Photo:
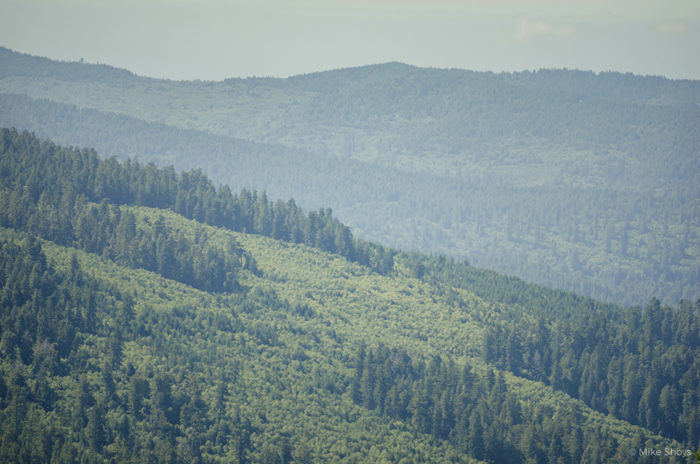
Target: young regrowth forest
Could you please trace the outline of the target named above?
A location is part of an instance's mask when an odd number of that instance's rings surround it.
[[[642,306],[626,308],[485,271],[450,257],[401,251],[358,239],[328,208],[305,213],[292,201],[271,201],[264,192],[217,186],[200,171],[180,172],[150,164],[99,157],[94,150],[62,146],[13,129],[0,129],[0,462],[185,462],[190,463],[431,462],[550,463],[559,462],[691,462],[700,442],[700,304],[685,300],[671,307],[654,298]]]

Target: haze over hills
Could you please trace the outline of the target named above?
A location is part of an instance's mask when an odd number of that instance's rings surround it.
[[[142,78],[109,66],[57,62],[1,49],[0,58],[1,124],[30,129],[68,144],[96,146],[104,155],[131,156],[184,168],[200,167],[218,183],[266,190],[272,198],[293,198],[307,210],[329,206],[357,235],[392,246],[468,259],[470,263],[543,284],[622,304],[646,304],[653,295],[670,304],[700,298],[700,200],[698,164],[700,142],[700,83],[621,74],[557,70],[500,74],[421,68],[391,63],[276,79],[229,79],[223,82],[181,82]]]
[[[269,201],[264,193],[218,188],[200,172],[100,159],[93,150],[61,147],[24,132],[0,128],[0,459],[4,462],[395,462],[689,462],[700,443],[700,305],[685,301],[673,308],[654,300],[642,310],[622,308],[507,278],[441,257],[394,251],[358,239],[326,209],[305,214],[293,202]]]

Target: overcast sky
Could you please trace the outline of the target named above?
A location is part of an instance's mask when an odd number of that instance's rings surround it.
[[[16,51],[60,59],[106,63],[152,77],[218,80],[230,77],[289,75],[391,61],[398,61],[419,66],[501,71],[547,68],[567,68],[599,71],[608,70],[682,78],[700,79],[700,0],[572,0],[265,0],[0,0],[0,44]]]

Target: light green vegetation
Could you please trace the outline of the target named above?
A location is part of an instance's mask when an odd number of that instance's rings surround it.
[[[259,451],[250,454],[249,460],[256,463],[265,447],[279,446],[281,437],[288,438],[293,453],[306,450],[315,462],[395,462],[396,458],[407,457],[418,462],[473,462],[446,444],[414,433],[404,423],[384,421],[354,405],[347,396],[338,394],[350,372],[349,363],[354,345],[328,335],[332,311],[324,309],[321,321],[310,320],[265,306],[248,314],[235,304],[236,299],[208,294],[150,272],[123,268],[96,256],[44,243],[43,250],[58,269],[67,269],[74,254],[91,280],[106,282],[135,296],[134,317],[136,321],[152,321],[154,334],[125,343],[122,364],[136,366],[137,373],[148,377],[148,371],[167,373],[184,380],[182,389],[197,385],[203,400],[208,404],[215,404],[217,383],[227,378],[229,392],[225,416],[240,415],[249,419],[255,432],[251,438],[252,448]],[[94,359],[93,349],[107,342],[98,338],[83,350],[93,368],[100,366],[104,359]],[[259,287],[269,291],[270,281],[251,277],[252,293]],[[115,376],[118,395],[126,397],[127,378]],[[274,341],[263,344],[257,331],[269,333]],[[335,259],[322,255],[323,265],[331,267]],[[99,383],[96,373],[87,380]],[[178,228],[177,218],[168,215]],[[183,322],[172,321],[173,315]],[[57,383],[71,381],[55,379]]]
[[[221,237],[229,235],[254,257],[264,276],[259,278],[249,273],[242,280],[254,294],[259,287],[266,293],[271,292],[287,302],[310,306],[315,316],[307,320],[277,313],[275,309],[262,309],[254,314],[274,321],[283,320],[320,339],[322,343],[304,345],[306,355],[320,361],[328,357],[349,360],[354,353],[354,347],[363,342],[373,346],[384,344],[407,351],[413,357],[427,361],[436,355],[470,365],[483,375],[488,367],[479,356],[485,327],[508,325],[515,320],[523,327],[535,319],[517,308],[495,303],[490,303],[466,291],[454,288],[449,290],[457,293],[458,305],[448,302],[445,291],[408,276],[383,276],[372,273],[362,266],[304,245],[286,243],[255,235],[236,233],[218,229]],[[583,403],[541,384],[514,376],[506,372],[505,378],[509,387],[518,394],[525,414],[533,414],[544,405],[564,414],[580,415],[591,429],[601,428],[622,442],[650,432],[592,410]],[[214,228],[189,221],[177,215],[165,213],[172,227],[193,230],[197,227]],[[682,447],[679,443],[655,437],[657,447]],[[280,340],[286,348],[299,349],[298,342]],[[139,215],[157,212],[146,208],[135,208]]]
[[[0,459],[4,462],[266,462],[470,462],[474,458],[502,464],[525,462],[637,462],[629,448],[697,448],[700,430],[700,392],[696,381],[700,367],[700,306],[684,301],[675,309],[653,299],[644,310],[622,308],[490,273],[450,259],[397,251],[354,239],[347,228],[323,210],[305,215],[291,202],[268,202],[264,194],[217,189],[200,173],[100,160],[93,151],[59,147],[24,132],[0,130],[0,192],[0,281]]]
[[[274,295],[290,303],[307,304],[315,312],[311,319],[261,304],[250,312],[236,305],[236,296],[211,295],[147,271],[124,268],[99,257],[43,242],[43,249],[50,263],[60,270],[67,271],[74,256],[90,281],[101,282],[135,297],[134,320],[138,326],[145,323],[150,334],[124,344],[121,366],[134,366],[136,375],[148,379],[154,372],[183,381],[173,386],[173,396],[184,395],[194,384],[210,409],[216,402],[216,390],[222,378],[229,384],[224,417],[246,417],[251,427],[249,462],[263,462],[266,450],[277,452],[281,440],[287,440],[292,455],[306,454],[315,462],[392,462],[405,457],[414,462],[472,462],[448,444],[419,434],[400,421],[387,421],[354,405],[343,388],[351,374],[352,357],[359,342],[401,347],[419,358],[429,359],[436,354],[470,364],[484,375],[486,368],[482,361],[469,356],[480,330],[465,320],[472,314],[490,324],[501,323],[506,315],[466,292],[459,292],[470,301],[469,307],[455,310],[439,298],[431,297],[429,287],[413,278],[370,275],[366,270],[343,259],[302,245],[286,244],[262,237],[207,229],[212,237],[232,235],[256,258],[266,278],[247,273],[243,279],[251,295]],[[519,397],[526,417],[544,408],[569,418],[620,442],[623,450],[638,436],[645,436],[645,446],[683,448],[678,443],[655,436],[642,429],[592,411],[582,403],[542,385],[506,374],[507,388]],[[107,345],[107,338],[89,337],[75,355],[84,358],[88,372],[86,379],[93,388],[100,388],[99,366],[107,362],[106,354],[93,357]],[[138,218],[166,216],[169,226],[190,234],[199,227],[214,229],[163,211],[133,208]],[[129,376],[121,369],[113,372],[117,396],[128,398]],[[78,389],[77,377],[54,377],[51,386],[58,392]],[[202,456],[214,456],[222,450],[207,442]],[[23,236],[2,231],[19,242]],[[107,415],[107,422],[119,421],[119,416]],[[104,451],[117,453],[118,443]]]

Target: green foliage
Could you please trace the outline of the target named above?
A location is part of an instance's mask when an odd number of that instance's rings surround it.
[[[441,258],[410,255],[354,240],[352,257],[322,251],[344,234],[324,234],[323,230],[347,230],[325,210],[297,217],[291,201],[280,217],[263,194],[229,195],[198,172],[181,174],[137,164],[97,160],[93,154],[38,141],[29,134],[3,130],[0,163],[0,221],[10,229],[0,228],[0,459],[5,462],[473,462],[476,458],[491,462],[627,462],[630,448],[685,449],[674,437],[695,448],[698,441],[697,308],[687,303],[674,310],[655,302],[643,311],[629,311],[499,277]],[[310,244],[275,239],[274,217],[299,218],[299,224],[317,232]],[[216,278],[221,267],[236,280]],[[231,231],[249,227],[258,234]],[[193,263],[205,257],[212,267]],[[190,262],[193,274],[182,273]]]
[[[572,310],[561,317],[521,306],[505,306],[479,299],[456,288],[435,287],[413,279],[395,277],[365,276],[360,269],[342,272],[341,263],[324,263],[316,258],[312,250],[305,251],[306,257],[299,256],[299,250],[280,246],[268,240],[260,243],[257,238],[241,237],[241,243],[255,255],[264,274],[274,278],[279,294],[311,299],[316,314],[331,318],[335,332],[341,339],[385,343],[390,339],[392,348],[406,351],[410,357],[427,364],[431,356],[451,354],[459,359],[467,358],[478,376],[483,376],[482,363],[470,356],[483,356],[484,348],[491,349],[491,358],[483,357],[487,364],[500,369],[517,371],[519,381],[507,376],[509,388],[516,392],[527,417],[533,417],[538,404],[559,404],[567,398],[580,398],[602,414],[594,414],[579,402],[571,404],[586,417],[578,426],[583,430],[597,426],[606,431],[611,425],[605,423],[613,416],[624,417],[607,409],[601,400],[613,400],[616,389],[607,385],[633,378],[640,385],[659,385],[657,392],[668,384],[666,406],[671,406],[670,395],[675,388],[685,388],[686,411],[681,414],[678,403],[668,409],[660,408],[667,419],[675,415],[677,424],[691,424],[697,416],[697,405],[687,402],[697,394],[697,386],[686,383],[681,387],[673,387],[675,379],[694,379],[697,367],[693,334],[697,333],[698,313],[687,306],[682,309],[666,309],[669,320],[677,318],[676,323],[663,325],[678,328],[672,338],[689,345],[670,348],[662,357],[670,362],[662,367],[647,346],[657,345],[655,333],[650,340],[639,333],[640,327],[632,315],[641,313],[605,305],[588,307],[587,299],[577,299],[570,295],[561,295],[560,303],[572,302]],[[382,403],[375,376],[363,371],[356,350],[354,369],[361,373],[349,382],[348,393],[357,404],[379,409]],[[665,436],[694,441],[694,425],[687,429],[689,436],[676,427],[665,429],[656,422],[639,421],[637,414],[624,418],[633,423],[643,424]],[[509,279],[504,279],[493,290],[495,295],[528,290],[527,286],[508,287]],[[629,438],[636,432],[624,432],[613,438],[615,449],[627,451]],[[627,358],[624,369],[615,364],[602,368],[601,350],[611,359]],[[655,411],[638,396],[633,411]],[[555,366],[567,381],[556,380],[545,366]],[[534,288],[532,304],[538,291],[542,292],[542,304],[546,303],[547,290]],[[391,377],[383,385],[397,385],[398,381]],[[593,381],[595,369],[602,369],[602,374]],[[526,377],[538,382],[521,383]],[[364,396],[365,391],[372,391],[373,397]],[[625,340],[635,343],[624,348]],[[684,355],[671,358],[673,352]],[[619,399],[627,394],[621,391]]]
[[[91,252],[101,252],[120,257],[118,261],[128,265],[167,272],[169,277],[199,282],[196,286],[214,291],[231,290],[236,284],[226,284],[235,266],[225,260],[236,259],[252,269],[255,265],[231,244],[222,251],[235,256],[226,257],[210,249],[199,251],[196,259],[190,245],[183,243],[180,237],[167,235],[162,223],[148,224],[150,230],[137,229],[128,212],[123,219],[118,210],[105,203],[140,205],[172,210],[188,218],[204,223],[310,245],[371,266],[378,272],[391,272],[393,253],[383,247],[354,240],[348,227],[333,217],[331,209],[312,211],[306,216],[294,202],[270,202],[265,194],[242,190],[240,195],[233,195],[228,187],[217,188],[199,170],[177,174],[172,168],[158,169],[152,164],[142,166],[136,162],[119,163],[114,159],[101,161],[93,151],[62,148],[26,133],[2,129],[0,135],[0,187],[7,194],[0,204],[0,224],[32,232],[64,244],[78,243],[79,247]],[[151,250],[137,247],[147,237]],[[101,203],[100,208],[83,206],[88,201]],[[206,237],[196,237],[195,246],[206,241]],[[168,264],[168,260],[175,260],[175,265]]]
[[[325,336],[325,331],[303,326],[310,316],[309,310],[299,310],[259,285],[247,295],[211,295],[145,271],[125,268],[100,257],[66,249],[3,229],[0,240],[3,273],[1,293],[12,300],[3,300],[0,327],[4,345],[0,355],[0,419],[3,462],[70,462],[81,460],[140,462],[144,457],[159,462],[252,462],[300,459],[315,462],[376,462],[379,455],[390,461],[408,458],[416,462],[472,462],[450,447],[413,434],[408,426],[388,424],[357,408],[344,398],[344,367],[340,359],[328,358],[322,352],[341,350],[342,344]],[[56,300],[54,323],[60,327],[67,318],[73,331],[66,335],[41,329],[45,311],[30,312],[31,307],[45,308]],[[22,299],[31,284],[31,272],[45,265],[43,287],[47,287],[46,300]],[[30,347],[9,339],[15,335]]]
[[[484,361],[521,376],[544,382],[584,402],[595,409],[684,442],[694,442],[698,426],[696,421],[699,416],[697,393],[690,382],[700,375],[700,299],[695,304],[683,299],[677,308],[662,305],[655,298],[643,309],[638,307],[623,309],[572,294],[531,285],[517,279],[479,270],[446,258],[430,258],[413,254],[401,258],[426,269],[425,280],[471,290],[483,298],[517,307],[531,318],[517,316],[509,323],[491,325],[484,335],[481,354]]]
[[[427,363],[413,361],[406,352],[379,345],[376,350],[360,351],[355,361],[356,369],[352,382],[359,385],[357,403],[378,411],[382,415],[410,422],[417,430],[451,442],[459,449],[476,458],[491,462],[510,463],[547,461],[577,462],[584,453],[591,462],[606,461],[602,456],[618,455],[624,458],[617,462],[637,462],[637,456],[629,453],[629,442],[622,443],[614,438],[602,439],[603,431],[589,423],[579,407],[572,409],[565,407],[552,408],[542,405],[532,414],[523,414],[523,407],[517,393],[507,387],[502,373],[495,374],[489,370],[482,376],[478,375],[467,365],[460,367],[437,356]]]

